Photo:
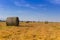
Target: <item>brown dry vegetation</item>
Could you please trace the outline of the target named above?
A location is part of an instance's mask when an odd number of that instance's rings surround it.
[[[35,22],[33,23],[34,22],[29,23],[25,23],[23,22],[22,24],[22,21],[18,27],[14,26],[6,26],[5,22],[0,22],[0,40],[60,40],[60,23],[51,23],[53,22],[46,24],[43,22],[42,22],[38,23],[40,22],[36,23]]]

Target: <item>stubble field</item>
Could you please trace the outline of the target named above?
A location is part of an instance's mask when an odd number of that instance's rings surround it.
[[[18,26],[6,26],[6,23],[4,22],[0,22],[0,40],[60,40],[60,23],[56,22],[50,22],[46,24],[45,22],[30,22],[28,23],[24,22],[20,22],[20,25]]]

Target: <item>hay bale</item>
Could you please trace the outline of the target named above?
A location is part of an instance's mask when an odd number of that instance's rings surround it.
[[[6,25],[9,26],[19,26],[19,18],[17,17],[8,17],[6,20]]]

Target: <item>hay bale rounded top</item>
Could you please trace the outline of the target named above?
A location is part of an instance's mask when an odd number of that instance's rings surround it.
[[[19,18],[17,17],[7,17],[6,21],[6,25],[9,26],[19,26]]]

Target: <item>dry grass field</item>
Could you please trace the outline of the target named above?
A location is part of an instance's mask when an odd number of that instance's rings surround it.
[[[56,22],[52,23],[54,22],[51,22],[47,24],[43,22],[38,23],[40,22],[34,22],[36,23],[32,22],[28,23],[23,22],[22,24],[22,21],[18,27],[16,26],[6,26],[6,23],[4,22],[0,22],[0,40],[60,40],[60,23]]]

